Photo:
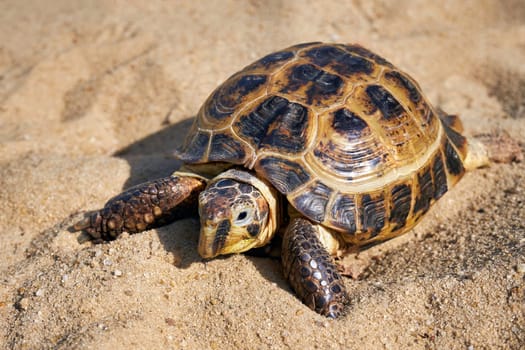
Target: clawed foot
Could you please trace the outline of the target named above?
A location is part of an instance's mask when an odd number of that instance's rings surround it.
[[[348,298],[344,284],[335,264],[319,239],[316,226],[306,219],[299,218],[292,221],[283,238],[282,257],[284,273],[300,299],[308,306],[315,311],[330,318],[336,318],[343,314]]]
[[[197,177],[172,175],[168,177],[155,180],[138,185],[127,190],[108,201],[102,209],[94,212],[73,226],[74,231],[84,231],[95,239],[112,240],[118,237],[122,232],[135,233],[170,223],[175,220],[197,214],[198,204],[198,195],[206,186],[205,181]]]

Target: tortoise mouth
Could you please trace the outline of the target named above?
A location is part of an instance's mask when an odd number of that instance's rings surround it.
[[[198,250],[201,257],[208,259],[220,255],[222,250],[225,246],[230,231],[231,225],[229,220],[225,219],[225,220],[220,221],[218,225],[211,225],[202,223],[202,226],[199,241]]]
[[[202,225],[199,239],[198,250],[200,256],[205,259],[210,259],[222,255],[241,253],[261,245],[261,243],[257,238],[250,235],[246,228],[232,226],[230,220],[226,219],[219,222],[218,224]]]

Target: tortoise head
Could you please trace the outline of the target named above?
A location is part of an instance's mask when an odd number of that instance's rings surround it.
[[[262,182],[249,173],[236,170],[230,170],[211,181],[206,189],[199,195],[199,212],[201,223],[201,229],[198,249],[200,255],[204,258],[211,258],[219,255],[244,252],[252,248],[263,246],[269,242],[274,234],[276,225],[275,204],[272,200],[268,201],[266,188],[259,188]],[[238,175],[243,173],[242,178],[232,175]]]

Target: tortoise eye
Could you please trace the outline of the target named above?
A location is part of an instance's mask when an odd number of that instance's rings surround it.
[[[251,223],[253,219],[253,209],[249,208],[243,208],[243,209],[239,211],[237,215],[235,216],[234,223],[237,226],[245,226]]]
[[[236,221],[241,221],[245,219],[248,215],[249,214],[245,211],[243,211],[239,213],[237,217]]]

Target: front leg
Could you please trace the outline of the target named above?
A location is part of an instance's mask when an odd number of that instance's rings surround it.
[[[342,314],[347,298],[346,288],[334,262],[319,239],[319,233],[316,225],[303,218],[297,218],[292,221],[284,234],[282,250],[282,261],[285,276],[300,299],[313,310],[327,317],[336,318]]]
[[[112,240],[119,236],[122,232],[135,233],[167,224],[175,220],[197,214],[198,206],[198,195],[206,187],[206,181],[202,178],[190,176],[173,174],[171,176],[143,183],[128,189],[107,202],[103,208],[95,212],[73,226],[75,231],[83,230],[95,239]]]

